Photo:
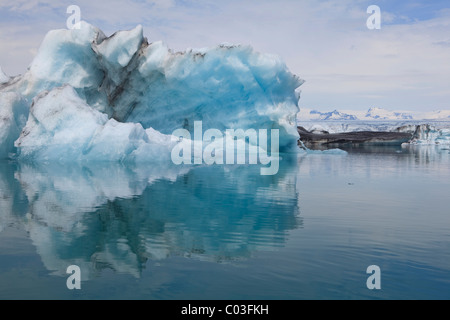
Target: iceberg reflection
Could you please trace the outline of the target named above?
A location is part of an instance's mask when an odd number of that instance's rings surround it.
[[[250,257],[254,251],[273,249],[284,245],[290,230],[300,227],[302,223],[299,214],[294,162],[285,161],[277,176],[261,177],[258,166],[214,167],[178,167],[170,165],[165,168],[145,166],[128,167],[118,164],[97,164],[65,166],[61,165],[3,164],[0,177],[0,186],[11,199],[21,197],[21,201],[2,201],[0,224],[12,223],[27,231],[46,268],[56,275],[66,276],[66,268],[70,265],[78,265],[82,270],[83,280],[89,280],[105,268],[139,277],[148,260],[161,260],[173,256],[179,256],[214,262],[229,262]]]

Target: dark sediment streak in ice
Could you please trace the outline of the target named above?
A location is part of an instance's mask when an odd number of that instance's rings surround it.
[[[361,145],[384,146],[393,146],[400,145],[409,141],[412,139],[412,134],[408,133],[392,132],[376,132],[366,131],[330,134],[325,132],[320,134],[313,133],[300,126],[297,129],[300,135],[300,140],[307,146],[316,145],[339,146],[352,145],[357,146]]]

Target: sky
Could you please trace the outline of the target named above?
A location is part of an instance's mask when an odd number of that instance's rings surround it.
[[[66,28],[66,22],[70,15],[66,11],[69,5],[79,5],[82,19],[98,27],[108,35],[120,30],[128,30],[140,24],[144,27],[144,33],[150,42],[162,40],[173,50],[182,51],[188,48],[213,47],[222,43],[251,45],[259,52],[280,55],[291,71],[306,81],[302,88],[300,107],[328,111],[336,109],[343,110],[366,110],[371,107],[380,107],[390,110],[419,112],[450,109],[450,0],[273,0],[119,0],[100,1],[84,0],[53,1],[45,0],[0,0],[0,66],[8,75],[23,74],[38,50],[41,42],[49,30]],[[367,21],[371,15],[366,9],[373,4],[381,8],[381,29],[370,30],[367,26]]]

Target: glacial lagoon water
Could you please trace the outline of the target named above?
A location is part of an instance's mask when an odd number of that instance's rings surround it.
[[[258,166],[167,167],[96,164],[73,165],[29,164],[4,161],[0,163],[0,299],[279,299],[286,300],[309,299],[450,299],[450,212],[449,208],[450,154],[449,148],[420,146],[405,148],[369,148],[348,150],[348,155],[316,154],[284,155],[277,176],[261,176]],[[66,268],[71,265],[79,265],[82,275],[82,290],[68,290]],[[380,266],[382,289],[372,291],[367,288],[367,266]]]

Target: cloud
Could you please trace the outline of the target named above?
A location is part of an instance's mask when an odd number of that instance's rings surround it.
[[[82,19],[96,25],[109,34],[119,29],[128,29],[142,23],[146,35],[150,41],[162,40],[175,50],[196,47],[211,47],[223,42],[249,44],[258,51],[279,54],[291,70],[307,81],[303,87],[301,104],[327,108],[331,105],[341,108],[365,108],[369,105],[381,105],[393,109],[449,108],[450,94],[450,49],[448,36],[450,32],[450,10],[443,5],[434,8],[429,1],[414,1],[415,5],[382,0],[378,1],[382,11],[382,30],[368,30],[366,26],[367,8],[373,2],[364,0],[230,0],[226,1],[200,0],[194,2],[173,0],[112,0],[107,3],[89,0],[71,1],[57,1],[20,0],[12,2],[0,0],[0,63],[8,73],[22,72],[32,59],[31,50],[36,48],[47,30],[65,27],[67,16],[65,10],[68,5],[75,3],[81,7]]]
[[[450,39],[448,40],[440,41],[432,43],[435,45],[447,47],[450,47]]]

